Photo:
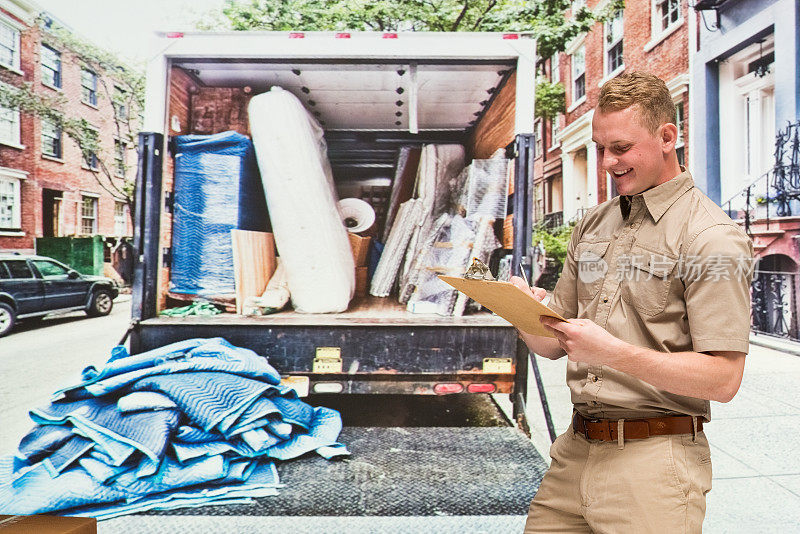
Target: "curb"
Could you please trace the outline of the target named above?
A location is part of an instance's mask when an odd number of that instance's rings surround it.
[[[800,343],[779,338],[767,335],[751,333],[749,340],[751,344],[760,346],[795,355],[800,356]]]

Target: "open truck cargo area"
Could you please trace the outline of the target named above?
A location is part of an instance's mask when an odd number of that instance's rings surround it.
[[[131,348],[136,353],[191,336],[219,336],[268,356],[275,367],[287,375],[307,377],[309,392],[377,393],[512,392],[516,415],[523,416],[527,353],[510,324],[486,311],[455,317],[411,313],[396,298],[356,297],[346,312],[334,314],[305,314],[289,311],[254,317],[232,314],[209,317],[163,317],[158,312],[181,303],[174,300],[169,287],[174,214],[174,162],[169,139],[186,134],[214,134],[230,130],[249,135],[247,104],[251,97],[278,86],[294,94],[324,129],[328,155],[339,197],[367,195],[380,220],[385,214],[400,148],[434,143],[463,144],[467,162],[504,151],[514,167],[507,212],[513,225],[513,243],[504,244],[513,266],[529,266],[530,230],[528,202],[533,160],[534,44],[525,36],[496,34],[244,33],[163,35],[156,43],[154,57],[148,67],[145,125],[141,140],[137,195],[136,244],[138,255]],[[340,361],[331,367],[319,365],[319,350],[333,348]],[[498,221],[494,229],[501,239],[504,221]]]
[[[534,41],[521,35],[446,33],[383,34],[285,33],[164,33],[155,40],[147,73],[146,112],[140,143],[136,195],[135,245],[136,257],[130,351],[138,353],[187,338],[219,336],[266,357],[279,372],[316,402],[340,410],[345,427],[340,438],[354,454],[348,461],[330,463],[311,458],[279,465],[280,475],[290,488],[276,497],[256,499],[252,505],[198,508],[115,519],[110,525],[159,532],[208,528],[215,517],[224,516],[226,530],[246,532],[272,527],[295,532],[389,532],[431,530],[518,532],[546,465],[528,438],[514,426],[526,429],[525,408],[529,355],[510,323],[484,310],[457,316],[412,313],[396,297],[357,296],[343,313],[310,314],[289,310],[257,317],[227,312],[216,316],[165,317],[159,312],[182,303],[171,291],[170,280],[175,214],[175,163],[172,138],[189,134],[210,135],[232,130],[249,136],[248,101],[277,85],[297,97],[324,130],[328,157],[339,198],[357,196],[369,202],[384,225],[401,147],[456,143],[463,146],[467,161],[505,156],[512,168],[505,220],[497,220],[493,229],[515,273],[520,264],[530,275],[535,55]],[[514,405],[510,423],[488,396],[478,393],[507,393]],[[415,396],[441,393],[466,393],[447,397]]]

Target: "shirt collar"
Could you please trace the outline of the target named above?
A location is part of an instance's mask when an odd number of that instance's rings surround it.
[[[666,182],[633,196],[620,196],[620,206],[623,218],[626,218],[630,211],[630,206],[633,198],[637,196],[641,196],[647,209],[656,224],[664,214],[675,201],[687,191],[695,187],[690,172],[681,166],[682,172],[678,175]]]

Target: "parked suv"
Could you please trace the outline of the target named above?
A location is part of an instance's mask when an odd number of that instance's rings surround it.
[[[113,300],[119,293],[116,283],[111,279],[100,276],[83,275],[63,264],[48,257],[13,253],[0,253],[0,337],[10,332],[18,319],[41,318],[50,313],[83,310],[90,316],[101,316],[110,314],[113,306]]]

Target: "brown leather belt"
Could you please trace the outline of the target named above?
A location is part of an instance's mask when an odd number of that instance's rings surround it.
[[[643,439],[656,435],[690,434],[694,432],[691,416],[671,416],[667,417],[624,420],[623,439]],[[573,430],[583,435],[588,439],[607,441],[616,441],[618,437],[618,421],[607,419],[588,419],[576,412],[573,417]],[[702,431],[702,418],[697,417],[697,432]]]

